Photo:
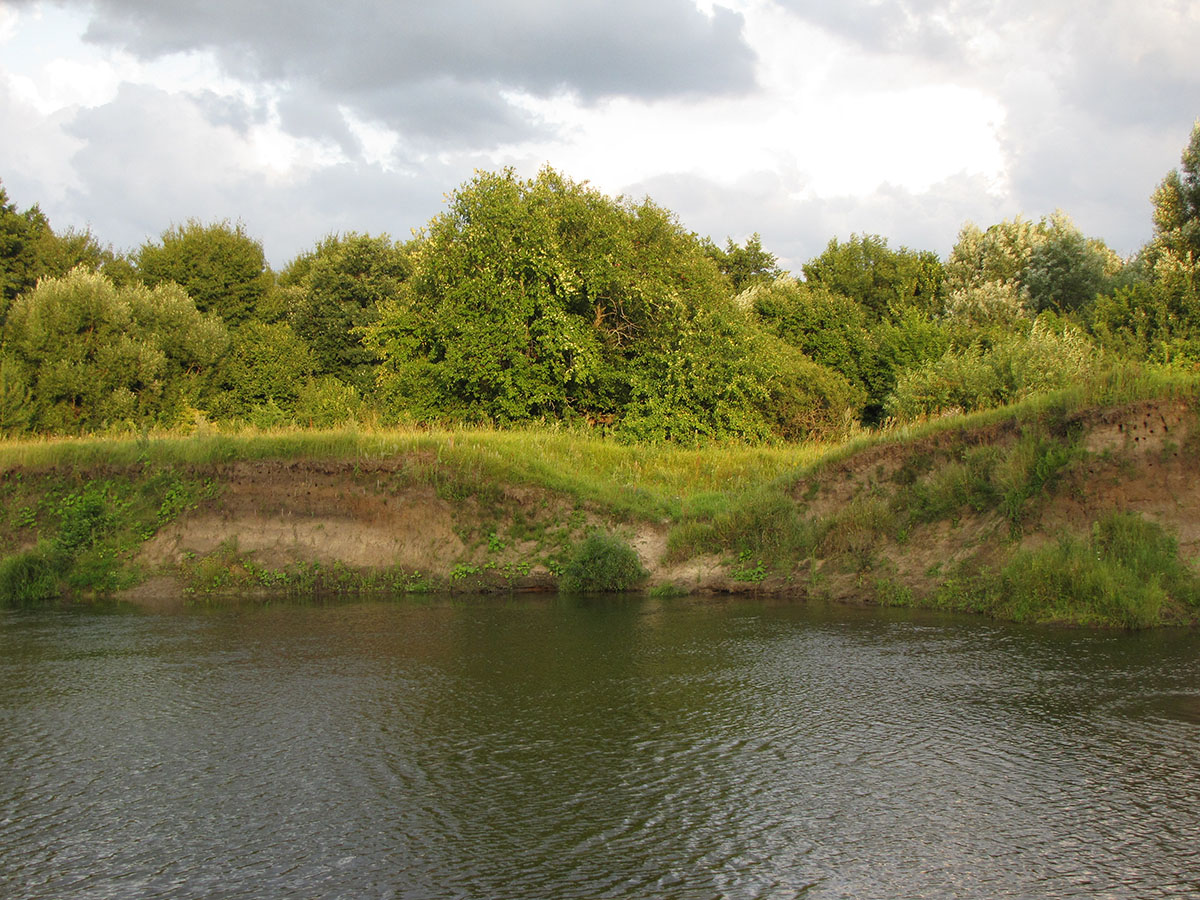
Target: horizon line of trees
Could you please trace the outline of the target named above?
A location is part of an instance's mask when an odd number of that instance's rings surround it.
[[[87,231],[55,232],[37,206],[20,212],[0,184],[0,434],[56,434],[191,427],[202,421],[329,426],[351,421],[438,423],[589,422],[630,440],[792,440],[837,435],[856,422],[868,425],[985,408],[1084,379],[1106,365],[1142,364],[1200,369],[1200,121],[1180,160],[1152,194],[1154,237],[1136,255],[1124,259],[1058,212],[1035,222],[1018,217],[982,228],[968,222],[945,261],[932,252],[893,247],[879,234],[835,238],[795,276],[783,271],[757,235],[721,246],[686,230],[671,212],[646,199],[611,198],[548,167],[529,180],[510,171],[480,172],[450,195],[447,207],[409,240],[352,232],[327,236],[275,273],[242,224],[189,220],[127,254],[114,253]]]

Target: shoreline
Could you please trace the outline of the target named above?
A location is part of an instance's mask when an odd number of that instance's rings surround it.
[[[1176,396],[1072,411],[1056,408],[979,421],[968,418],[911,438],[881,441],[782,472],[764,483],[676,498],[646,496],[637,507],[616,507],[548,480],[514,474],[505,481],[477,460],[487,449],[433,446],[368,457],[226,459],[188,463],[118,462],[6,467],[0,474],[15,553],[2,564],[28,558],[66,564],[62,530],[77,536],[60,596],[98,595],[151,603],[155,592],[191,603],[248,590],[265,597],[310,594],[554,591],[571,554],[589,532],[606,533],[634,550],[646,576],[636,586],[662,596],[728,594],[981,612],[1002,619],[1139,627],[1197,622],[1191,598],[1165,593],[1153,610],[1017,609],[1000,594],[1014,591],[1013,565],[1072,567],[1046,560],[1056,547],[1095,539],[1100,530],[1134,523],[1145,541],[1173,540],[1182,571],[1195,572],[1200,540],[1200,430],[1196,398]],[[699,468],[705,450],[686,461]]]

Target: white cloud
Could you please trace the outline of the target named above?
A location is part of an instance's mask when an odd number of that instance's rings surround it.
[[[369,165],[377,165],[386,170],[392,169],[400,143],[399,134],[381,122],[364,119],[347,106],[339,105],[338,109],[352,135],[357,139],[361,148],[363,158]]]
[[[1178,155],[1198,113],[1200,4],[1162,0],[1016,1],[1004,8],[982,0],[585,0],[500,0],[485,10],[468,0],[433,5],[302,0],[288,4],[169,0],[11,0],[0,8],[0,129],[21,139],[0,143],[0,179],[21,203],[41,202],[56,226],[91,224],[103,240],[135,244],[184,217],[231,217],[258,224],[272,260],[286,259],[331,230],[387,230],[402,236],[438,211],[441,197],[478,169],[512,165],[529,176],[545,163],[611,193],[650,194],[695,230],[721,238],[761,231],[766,246],[796,263],[849,231],[885,234],[898,243],[946,251],[965,218],[985,224],[1020,213],[1036,217],[1062,206],[1085,228],[1127,253],[1150,235],[1147,196]]]

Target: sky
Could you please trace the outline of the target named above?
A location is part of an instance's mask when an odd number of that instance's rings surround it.
[[[1130,255],[1151,236],[1150,194],[1179,158],[1200,113],[1200,2],[1190,0],[655,0],[170,0],[0,0],[0,181],[20,209],[38,203],[56,230],[89,228],[102,243],[129,250],[188,220],[242,222],[278,269],[331,233],[355,231],[406,239],[445,207],[447,195],[478,171],[511,168],[529,178],[545,165],[614,196],[648,197],[675,213],[684,227],[722,242],[755,234],[791,270],[852,233],[883,235],[892,246],[948,253],[965,222],[988,225],[1019,215],[1036,220],[1061,208],[1087,233]]]

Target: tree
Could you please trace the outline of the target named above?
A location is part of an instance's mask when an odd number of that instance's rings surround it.
[[[987,284],[1011,285],[1016,290],[1040,237],[1037,225],[1019,216],[996,224],[984,230],[969,222],[963,226],[945,266],[947,294],[964,293]]]
[[[850,297],[833,292],[822,284],[816,286],[785,277],[755,289],[749,297],[753,310],[769,331],[796,348],[812,360],[841,374],[865,394],[873,365],[873,354],[867,326],[867,313],[861,305]]]
[[[109,427],[171,426],[187,419],[199,399],[203,383],[224,351],[226,331],[216,318],[202,316],[182,289],[175,285],[117,287],[104,275],[79,268],[62,278],[47,278],[15,301],[3,331],[5,395],[27,397],[26,426],[38,432],[75,433]]]
[[[1152,197],[1155,235],[1153,244],[1156,256],[1168,252],[1182,260],[1190,256],[1193,261],[1200,259],[1200,120],[1193,125],[1190,141],[1181,154],[1182,174],[1177,168],[1169,172]]]
[[[737,435],[756,438],[769,432],[770,367],[756,350],[754,325],[729,296],[728,284],[695,236],[681,228],[671,214],[652,203],[613,199],[546,168],[533,180],[518,179],[512,171],[481,173],[452,194],[448,209],[433,219],[414,249],[412,275],[395,299],[383,303],[379,321],[365,329],[368,346],[382,358],[379,387],[401,412],[419,420],[456,419],[510,423],[534,419],[607,418],[628,436],[689,440]]]
[[[979,337],[974,332],[983,329],[987,341],[999,340],[1015,328],[1028,331],[1034,317],[1046,310],[1062,313],[1086,312],[1098,296],[1114,287],[1125,264],[1102,241],[1087,238],[1065,213],[1058,211],[1036,223],[1019,217],[981,229],[971,223],[964,226],[946,264],[946,316],[959,330],[961,347]]]
[[[34,287],[40,274],[38,247],[43,232],[49,231],[49,223],[36,205],[21,213],[9,199],[5,188],[0,183],[0,324],[2,324],[13,301],[21,294]]]
[[[773,281],[782,275],[783,271],[779,268],[777,258],[762,247],[760,234],[756,233],[748,238],[743,246],[737,245],[732,238],[727,238],[726,245],[723,250],[710,241],[705,241],[703,246],[706,253],[716,264],[719,270],[729,278],[734,292],[738,293],[755,284]]]
[[[910,306],[926,311],[940,309],[944,274],[942,265],[936,254],[929,251],[893,250],[888,247],[887,239],[876,235],[852,235],[848,242],[841,243],[835,238],[831,239],[824,252],[802,266],[806,282],[825,287],[831,292],[849,297],[858,302],[874,321],[899,313]]]
[[[1066,216],[1055,215],[1042,238],[1034,247],[1019,281],[1035,314],[1042,311],[1073,312],[1089,307],[1101,293],[1105,293],[1111,282],[1107,270],[1114,255],[1100,241],[1089,241]]]
[[[1160,362],[1200,362],[1200,121],[1196,123],[1182,155],[1182,173],[1177,168],[1168,173],[1152,196],[1154,236],[1131,267],[1141,277],[1122,285],[1098,301],[1090,319],[1094,335],[1106,346],[1123,353]]]
[[[92,271],[103,271],[111,276],[120,268],[120,262],[110,247],[103,247],[89,231],[69,229],[57,234],[51,227],[48,219],[36,204],[21,214],[8,198],[4,188],[0,184],[0,325],[4,321],[7,311],[17,296],[33,288],[41,278],[61,278],[80,266]]]
[[[147,242],[135,253],[134,259],[141,278],[149,286],[173,282],[183,287],[202,312],[215,312],[228,324],[236,326],[257,317],[275,278],[267,266],[261,244],[247,235],[242,224],[230,225],[228,221],[206,225],[190,219],[185,225],[172,227],[164,231],[159,242]]]
[[[266,426],[277,424],[288,419],[300,394],[308,384],[315,368],[311,351],[306,343],[298,337],[287,323],[267,323],[251,321],[232,333],[228,355],[223,359],[219,375],[219,392],[213,396],[209,409],[216,418],[251,418],[255,424]]]
[[[286,295],[287,319],[296,333],[310,345],[317,374],[333,376],[360,390],[368,388],[374,380],[377,358],[363,346],[361,329],[378,321],[380,304],[397,297],[411,270],[408,249],[384,235],[349,234],[327,237],[312,251],[297,258],[280,274],[279,282]]]

